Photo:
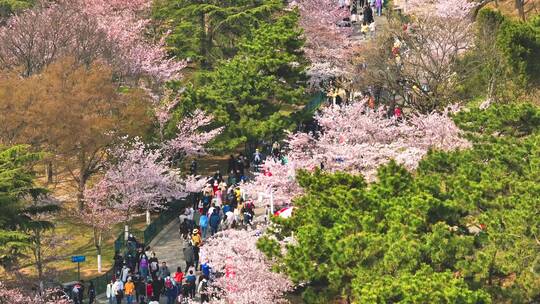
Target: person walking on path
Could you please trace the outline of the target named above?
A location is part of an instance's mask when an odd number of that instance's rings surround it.
[[[116,302],[117,304],[121,304],[123,298],[124,292],[124,286],[122,281],[118,278],[114,284],[112,289],[115,297],[116,298]]]
[[[374,22],[373,16],[373,12],[370,6],[371,5],[366,4],[364,7],[363,12],[363,21],[369,25],[370,24],[373,22]]]
[[[196,277],[193,272],[193,270],[189,270],[189,274],[186,279],[188,287],[189,287],[189,295],[190,299],[193,299],[195,297],[196,287]]]
[[[153,290],[152,279],[150,279],[146,284],[146,296],[148,300],[152,300],[153,298]]]
[[[142,255],[139,264],[139,272],[143,279],[146,279],[148,275],[149,271],[149,262],[146,256],[147,255]]]
[[[167,277],[164,281],[165,289],[164,293],[167,298],[167,304],[175,304],[174,302],[177,296],[177,288],[175,284],[174,285],[173,280],[171,277]]]
[[[167,277],[169,277],[171,273],[170,272],[169,268],[167,266],[166,262],[162,262],[162,265],[159,270],[159,277],[163,279],[163,280]]]
[[[133,282],[131,277],[129,277],[124,287],[127,303],[128,304],[132,304],[134,299],[135,291],[135,286]]]
[[[186,272],[187,273],[190,267],[194,266],[194,256],[193,247],[191,244],[187,244],[189,245],[183,248],[183,250],[184,258],[186,262],[186,267],[184,272]]]
[[[203,276],[202,279],[199,284],[198,288],[198,292],[200,296],[201,302],[202,303],[208,303],[209,301],[209,300],[208,281],[206,276]]]
[[[211,214],[209,222],[210,222],[211,231],[211,235],[213,235],[217,233],[221,219],[220,217],[217,209],[214,209]]]
[[[184,276],[184,272],[183,274],[182,269],[179,265],[179,267],[177,267],[177,270],[174,275],[174,279],[176,283],[176,285],[181,286]]]
[[[159,270],[159,262],[153,251],[150,258],[148,261],[149,263],[149,268],[152,279],[156,279],[155,278]]]
[[[205,239],[207,234],[208,226],[208,218],[206,214],[201,214],[199,221],[199,225],[201,229],[202,234],[202,238]]]
[[[88,291],[89,304],[94,304],[94,303],[96,296],[96,292],[94,284],[91,280],[90,283]]]
[[[138,276],[135,281],[136,297],[137,303],[140,303],[146,300],[146,286],[145,281],[143,277]]]
[[[210,277],[210,275],[211,267],[208,260],[206,260],[205,263],[201,264],[201,271],[204,277],[206,277],[208,280]]]
[[[380,16],[382,15],[382,9],[384,4],[384,0],[375,0],[375,6],[377,11],[377,15]]]
[[[107,303],[110,304],[114,304],[115,295],[113,289],[113,285],[115,284],[114,280],[111,280],[109,284],[107,284],[106,291],[106,297],[108,301]]]

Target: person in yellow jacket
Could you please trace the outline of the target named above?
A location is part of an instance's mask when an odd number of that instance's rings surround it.
[[[129,277],[124,287],[124,291],[126,296],[126,299],[128,304],[132,304],[134,299],[135,290],[135,286],[133,282],[131,277]]]
[[[192,243],[193,246],[200,247],[202,242],[201,236],[198,229],[194,229],[192,235],[191,239]]]

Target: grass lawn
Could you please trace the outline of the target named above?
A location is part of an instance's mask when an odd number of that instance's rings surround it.
[[[47,264],[48,268],[53,270],[58,275],[57,279],[61,282],[67,282],[77,280],[77,264],[71,262],[71,256],[76,255],[82,255],[86,256],[86,261],[80,264],[81,270],[81,279],[89,279],[100,275],[97,271],[97,255],[93,240],[93,236],[92,229],[86,226],[76,222],[74,218],[63,218],[56,221],[55,234],[65,236],[68,238],[61,247],[49,253],[48,256],[54,256],[56,260]],[[112,259],[114,255],[114,242],[118,236],[123,230],[123,225],[118,225],[105,236],[104,243],[102,250],[102,269],[104,273],[112,267]],[[28,265],[20,269],[21,272],[30,277],[36,277],[36,270],[30,258],[21,264]],[[143,231],[145,227],[145,216],[138,216],[130,225],[131,231]],[[0,277],[8,277],[8,274],[0,272]],[[28,256],[31,257],[30,251]]]
[[[71,257],[75,255],[82,255],[86,256],[86,261],[80,264],[81,270],[81,279],[87,280],[99,276],[97,269],[97,255],[93,240],[93,233],[91,228],[80,223],[74,218],[69,215],[59,215],[55,221],[56,227],[53,233],[66,239],[62,244],[53,250],[47,253],[45,257],[54,257],[54,261],[48,263],[46,267],[54,271],[52,271],[60,282],[69,282],[77,279],[77,264],[71,262]],[[116,226],[104,236],[104,243],[102,249],[102,269],[104,273],[112,267],[112,260],[114,253],[114,242],[125,227],[122,223]],[[210,155],[203,158],[198,159],[200,171],[199,173],[208,176],[212,175],[217,170],[221,170],[222,174],[226,175],[228,155]],[[52,190],[53,195],[65,202],[63,207],[69,210],[75,207],[75,191],[67,182],[61,182],[54,185]],[[20,270],[24,275],[33,278],[38,274],[33,264],[33,260],[30,250],[27,258],[21,261],[22,266]],[[141,232],[135,234],[140,236],[146,225],[145,220],[145,216],[142,215],[135,218],[130,225],[130,230]],[[0,276],[4,281],[14,277],[0,269]],[[39,180],[44,184],[43,177]],[[242,150],[239,148],[235,155]],[[151,216],[158,217],[157,213]]]

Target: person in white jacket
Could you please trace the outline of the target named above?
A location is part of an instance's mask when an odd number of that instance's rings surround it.
[[[208,281],[206,277],[204,276],[202,276],[202,280],[200,280],[200,281],[197,292],[198,292],[201,298],[201,303],[207,303],[210,301],[208,291]]]
[[[119,279],[117,279],[115,283],[112,286],[112,292],[116,300],[117,304],[120,304],[123,298],[124,289],[124,285],[122,281]]]
[[[114,280],[111,280],[109,284],[107,284],[106,292],[106,296],[108,301],[108,304],[114,304],[115,300],[115,295],[113,291]]]

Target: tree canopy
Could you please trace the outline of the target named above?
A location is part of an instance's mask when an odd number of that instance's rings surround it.
[[[319,303],[338,298],[348,299],[356,303],[482,303],[501,302],[524,303],[539,298],[538,224],[540,220],[540,187],[539,108],[525,104],[520,105],[491,107],[487,110],[472,110],[458,114],[456,120],[473,142],[472,149],[450,152],[431,152],[420,164],[416,173],[412,174],[394,163],[380,167],[376,183],[367,184],[362,177],[340,172],[333,174],[300,172],[297,177],[307,194],[294,201],[296,208],[291,220],[278,220],[274,235],[265,238],[258,244],[266,253],[275,258],[294,282],[308,282],[304,297],[307,302]],[[293,232],[295,241],[286,246],[285,255],[275,250],[277,240],[287,237]]]
[[[232,59],[219,61],[214,70],[202,73],[198,81],[199,85],[187,90],[184,96],[183,102],[205,110],[213,115],[215,124],[226,127],[217,140],[221,143],[217,147],[221,149],[231,149],[241,143],[266,139],[281,134],[289,125],[288,118],[295,106],[303,101],[304,91],[304,73],[305,61],[301,49],[303,43],[300,30],[297,25],[298,17],[295,12],[288,12],[271,22],[262,25],[240,41],[237,54]]]
[[[212,67],[219,60],[233,57],[238,50],[238,44],[243,37],[269,20],[271,16],[283,7],[282,1],[274,0],[251,0],[229,1],[213,0],[209,1],[189,0],[174,1],[168,0],[159,0],[154,2],[153,9],[153,16],[160,31],[169,32],[167,36],[167,43],[172,54],[185,59],[189,58],[196,62],[201,63],[204,68]]]
[[[12,265],[21,249],[28,247],[31,241],[28,235],[20,231],[32,224],[30,218],[24,214],[24,210],[25,206],[22,200],[25,196],[31,195],[31,192],[34,187],[34,173],[32,169],[32,165],[41,158],[41,154],[30,151],[28,146],[22,145],[18,146],[6,147],[0,146],[0,265],[5,267]]]

